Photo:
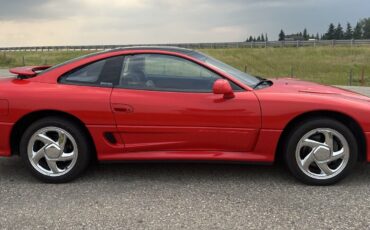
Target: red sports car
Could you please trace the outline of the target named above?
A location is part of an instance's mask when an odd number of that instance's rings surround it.
[[[305,183],[323,185],[335,183],[347,175],[358,161],[370,161],[370,98],[358,94],[333,87],[291,79],[269,80],[249,75],[197,51],[171,47],[130,47],[92,54],[55,66],[22,67],[9,70],[18,77],[0,79],[0,156],[20,155],[31,172],[38,178],[46,182],[56,183],[69,181],[80,175],[94,157],[101,161],[211,161],[272,163],[279,157],[283,158],[292,174]]]

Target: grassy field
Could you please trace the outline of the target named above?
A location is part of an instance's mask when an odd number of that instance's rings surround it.
[[[364,69],[366,85],[370,85],[370,47],[307,47],[299,48],[264,48],[224,49],[204,49],[200,51],[208,54],[242,70],[246,68],[249,73],[260,76],[269,77],[295,76],[298,78],[328,84],[347,85],[351,68],[353,72],[353,85],[359,85],[362,69]],[[0,68],[5,68],[26,65],[33,65],[48,64],[53,65],[78,56],[89,53],[89,51],[53,51],[49,52],[16,52],[0,53]]]
[[[73,58],[87,54],[93,51],[50,51],[48,52],[9,52],[3,53],[5,52],[0,52],[0,68],[7,68],[26,65],[42,65],[46,64],[51,65],[55,65]]]

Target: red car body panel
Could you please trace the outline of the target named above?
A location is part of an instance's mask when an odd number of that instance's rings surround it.
[[[125,142],[125,148],[127,152],[140,151],[154,151],[163,150],[182,151],[180,150],[249,152],[253,149],[261,124],[261,119],[259,103],[254,93],[250,92],[240,92],[234,100],[223,99],[222,95],[216,95],[212,93],[195,93],[169,92],[117,89],[113,90],[111,99],[118,130],[122,138]],[[125,104],[135,105],[132,112],[122,112],[116,109]],[[248,106],[243,105],[247,102]]]
[[[212,160],[235,161],[270,162],[274,160],[279,140],[283,131],[293,119],[305,113],[317,111],[333,111],[350,117],[360,125],[368,146],[370,145],[370,99],[364,96],[332,87],[290,79],[273,80],[273,86],[258,90],[254,90],[231,76],[190,56],[178,52],[146,49],[131,49],[114,51],[90,56],[80,60],[74,61],[35,77],[27,79],[6,78],[0,80],[0,156],[11,156],[10,138],[13,127],[19,120],[31,113],[39,111],[59,111],[72,115],[85,124],[93,139],[99,160]],[[108,57],[138,53],[155,53],[173,55],[190,60],[209,69],[241,86],[245,91],[235,93],[235,97],[227,100],[221,95],[210,93],[191,93],[136,90],[62,84],[58,83],[58,78],[65,73],[80,66]],[[37,69],[33,68],[15,69],[18,74],[29,74]],[[113,145],[103,136],[107,132],[112,133],[117,141]],[[367,147],[367,160],[370,161],[370,151]]]

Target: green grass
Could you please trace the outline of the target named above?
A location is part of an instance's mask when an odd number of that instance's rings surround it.
[[[312,47],[290,48],[266,48],[214,49],[203,49],[201,51],[242,70],[247,66],[247,72],[256,75],[266,77],[280,77],[293,75],[301,79],[328,84],[348,85],[349,71],[353,69],[353,84],[356,85],[360,84],[359,78],[363,67],[365,71],[365,82],[370,86],[370,47],[363,46],[361,47]],[[47,63],[53,65],[91,52],[87,51],[53,51],[51,52],[16,52],[0,53],[0,68],[19,66],[23,66],[23,56],[25,61],[24,65],[38,65]]]
[[[39,52],[0,52],[0,68],[9,68],[18,66],[29,65],[45,65],[43,64],[53,65],[61,63],[73,58],[81,56],[92,52],[94,51],[55,51],[43,52],[37,51]]]
[[[292,72],[298,78],[321,83],[330,84],[347,85],[349,81],[349,73],[352,68],[353,74],[354,84],[360,84],[359,79],[363,68],[365,68],[365,80],[370,86],[370,47],[356,47],[352,48],[348,47],[316,47],[308,47],[306,48],[271,48],[249,49],[227,49],[219,50],[215,49],[204,50],[202,51],[242,70],[247,66],[247,72],[256,75],[266,77],[272,77],[291,76]]]

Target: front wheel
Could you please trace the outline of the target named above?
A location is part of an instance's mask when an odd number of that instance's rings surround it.
[[[329,185],[337,182],[342,179],[350,172],[357,160],[358,151],[356,139],[351,131],[343,124],[335,120],[325,118],[320,119],[313,119],[302,122],[295,127],[297,128],[289,134],[285,147],[285,160],[288,167],[295,177],[307,184],[320,185]]]
[[[85,133],[83,131],[77,124],[68,120],[57,117],[49,117],[37,121],[27,128],[22,137],[20,145],[21,155],[22,158],[34,176],[45,182],[54,183],[58,183],[67,182],[74,179],[84,171],[89,162],[91,151],[90,153],[89,143]]]

